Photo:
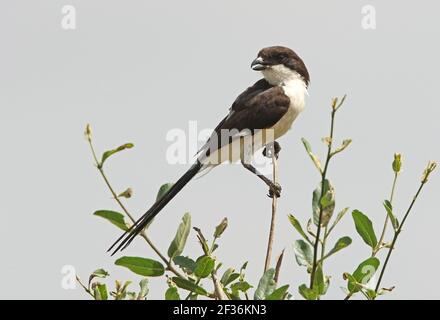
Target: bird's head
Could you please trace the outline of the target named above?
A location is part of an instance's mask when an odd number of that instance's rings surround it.
[[[252,62],[251,66],[252,70],[261,71],[268,82],[273,85],[278,85],[288,81],[300,78],[308,85],[310,80],[308,71],[302,59],[292,50],[286,47],[278,46],[263,48],[258,54],[257,58]]]

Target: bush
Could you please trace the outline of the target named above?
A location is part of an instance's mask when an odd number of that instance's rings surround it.
[[[109,293],[106,285],[100,281],[110,275],[103,269],[98,269],[91,274],[86,286],[77,276],[78,281],[87,293],[96,300],[105,300],[111,297],[115,299],[146,299],[148,292],[148,277],[162,277],[169,285],[163,297],[168,300],[193,299],[203,298],[223,300],[234,299],[278,300],[291,299],[293,295],[289,291],[289,285],[279,285],[278,278],[284,252],[276,259],[275,267],[271,267],[272,244],[275,232],[274,227],[277,205],[277,196],[272,194],[272,218],[266,256],[265,271],[257,284],[252,285],[247,281],[245,273],[248,263],[242,261],[239,269],[225,267],[214,253],[219,246],[218,241],[223,235],[228,225],[228,219],[224,218],[214,229],[210,238],[205,237],[201,229],[191,227],[191,217],[189,213],[185,213],[165,256],[148,236],[146,228],[139,235],[156,254],[158,260],[144,257],[122,257],[114,261],[116,265],[127,268],[136,274],[144,277],[140,282],[137,292],[129,291],[130,281],[123,283],[116,281],[115,289]],[[300,239],[296,240],[293,245],[297,263],[306,268],[308,282],[299,285],[298,292],[304,299],[311,300],[321,299],[326,293],[330,284],[330,276],[325,273],[325,261],[352,244],[352,239],[347,236],[339,237],[332,247],[327,246],[329,239],[333,235],[338,224],[350,209],[346,207],[336,211],[335,198],[335,189],[328,177],[329,165],[335,156],[343,152],[351,143],[351,139],[343,140],[339,147],[335,147],[334,135],[336,114],[345,101],[345,96],[341,99],[334,98],[331,105],[330,135],[322,139],[326,147],[326,156],[323,162],[313,153],[310,143],[306,139],[302,139],[306,151],[320,175],[320,181],[312,195],[312,216],[304,225],[292,214],[287,217]],[[422,175],[418,188],[407,210],[398,216],[393,207],[396,186],[402,165],[402,156],[396,152],[391,165],[394,175],[390,196],[383,201],[384,211],[384,222],[381,232],[377,233],[370,218],[358,209],[351,211],[355,229],[364,243],[371,249],[371,253],[352,273],[344,272],[343,276],[347,283],[345,290],[345,299],[349,299],[359,292],[367,299],[372,300],[394,289],[380,286],[396,243],[419,195],[436,167],[436,162],[429,162]],[[96,211],[94,215],[105,219],[125,232],[135,220],[123,202],[133,196],[131,187],[119,193],[114,190],[104,170],[104,165],[109,158],[115,154],[135,146],[131,143],[126,143],[114,149],[105,151],[99,161],[93,145],[91,127],[87,125],[85,135],[88,142],[97,168],[111,194],[121,211],[103,210]],[[183,254],[186,242],[192,231],[198,237],[201,250],[199,257],[189,257]],[[172,184],[164,184],[158,189],[157,200],[165,194]],[[387,227],[393,230],[393,237],[388,242],[385,238]],[[274,172],[277,168],[277,154],[266,154],[273,159]],[[381,261],[376,257],[381,250],[386,251],[385,261]],[[377,272],[380,276],[375,284],[370,281]],[[212,284],[212,290],[207,289],[208,283]]]

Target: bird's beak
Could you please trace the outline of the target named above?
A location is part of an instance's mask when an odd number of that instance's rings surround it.
[[[268,64],[265,62],[263,58],[259,57],[258,57],[252,62],[251,67],[252,69],[256,71],[261,71],[266,69]]]

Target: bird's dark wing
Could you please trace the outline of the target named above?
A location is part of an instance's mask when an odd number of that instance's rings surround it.
[[[228,140],[222,139],[222,130],[236,130],[240,132],[244,130],[248,130],[254,133],[259,130],[270,128],[278,122],[287,111],[290,104],[290,100],[284,93],[281,87],[270,85],[266,80],[261,79],[238,96],[232,105],[229,113],[218,125],[211,136],[201,150],[206,156],[225,145],[231,143],[232,137]]]
[[[207,148],[200,150],[207,154],[217,149],[210,148],[210,142],[214,139],[219,139],[218,147],[230,143],[230,141],[221,139],[221,130],[238,130],[239,132],[246,129],[253,133],[258,130],[263,129],[270,128],[278,122],[288,110],[290,101],[281,88],[272,86],[263,79],[259,81],[239,95],[231,107],[229,115],[220,122],[213,134],[206,144]],[[113,254],[129,245],[133,240],[160,211],[203,167],[202,163],[198,160],[173,186],[165,195],[161,198],[128,230],[108,249],[111,250],[115,247]]]

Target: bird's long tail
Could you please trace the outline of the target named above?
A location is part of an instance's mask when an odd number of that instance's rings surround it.
[[[126,248],[133,240],[164,207],[172,200],[193,177],[200,171],[203,166],[201,162],[197,161],[172,187],[168,190],[166,194],[156,201],[148,211],[139,219],[123,234],[119,237],[116,241],[108,250],[109,251],[113,250],[114,247],[117,246],[112,253],[113,256],[117,252]]]

